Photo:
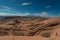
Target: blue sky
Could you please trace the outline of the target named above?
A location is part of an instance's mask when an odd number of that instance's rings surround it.
[[[60,16],[60,0],[0,0],[0,16],[6,16],[4,15],[8,16],[12,16],[10,15],[15,16],[25,16],[30,15],[43,16],[49,16],[53,17]]]

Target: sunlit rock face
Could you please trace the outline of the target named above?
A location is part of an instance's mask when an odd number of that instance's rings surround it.
[[[37,33],[34,33],[37,35],[35,36],[40,36],[45,38],[49,38],[57,40],[55,39],[60,37],[60,18],[51,18],[53,19],[43,20],[45,21],[41,22],[41,26],[34,29],[36,31],[32,31]],[[39,31],[38,32],[38,30],[39,30]]]
[[[46,19],[45,18],[30,18],[30,17],[1,17],[2,19],[0,20],[1,23],[0,23],[0,36],[28,36],[28,33],[31,32],[31,30],[32,30],[37,27],[38,25],[35,25],[41,22],[41,21],[46,20],[47,18]],[[10,19],[9,21],[8,19]],[[5,20],[4,20],[5,19]],[[8,21],[7,20],[8,20]],[[5,34],[6,34],[6,35]]]
[[[39,17],[37,20],[36,18],[14,18],[7,22],[4,22],[2,24],[0,24],[0,36],[39,36],[39,37],[44,37],[44,38],[53,38],[60,35],[59,34],[60,32],[58,32],[60,28],[60,17],[57,18],[50,18],[50,19],[40,19]],[[2,22],[2,21],[1,22]]]

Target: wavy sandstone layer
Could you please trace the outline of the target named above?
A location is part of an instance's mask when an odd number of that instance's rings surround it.
[[[37,36],[49,38],[53,37],[60,36],[60,17],[56,18],[52,18],[48,19],[37,19],[33,18],[35,19],[31,18],[17,18],[11,19],[11,20],[6,22],[0,23],[0,36]],[[1,20],[1,22],[2,22],[2,21]]]

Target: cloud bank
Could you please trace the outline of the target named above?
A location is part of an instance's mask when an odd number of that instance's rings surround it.
[[[11,13],[0,12],[0,16],[27,16],[31,14],[27,13],[21,14],[23,13],[19,13],[13,14],[15,13],[11,14]]]
[[[32,14],[28,12],[26,13],[21,13],[16,11],[16,9],[11,8],[7,6],[0,6],[0,16],[28,16],[32,15],[33,16],[39,16],[46,17],[50,17],[49,13],[48,12],[44,12]],[[31,3],[23,3],[23,5],[29,5],[33,3]],[[1,12],[1,10],[2,10],[2,11]]]
[[[43,12],[39,13],[36,13],[35,16],[47,17],[51,17],[48,12]]]

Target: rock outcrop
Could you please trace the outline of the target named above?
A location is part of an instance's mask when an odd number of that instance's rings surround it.
[[[9,21],[5,23],[5,22],[1,24],[0,25],[0,36],[7,36],[5,35],[10,36],[37,36],[48,37],[46,38],[51,37],[52,34],[57,35],[60,33],[54,32],[54,31],[59,28],[60,28],[60,17],[57,18],[52,18],[44,20],[45,19],[40,20],[42,19],[37,19],[33,18],[35,19],[27,18],[16,18],[12,19]],[[43,20],[43,21],[42,22],[42,20]],[[2,21],[1,20],[1,22],[2,22]]]

